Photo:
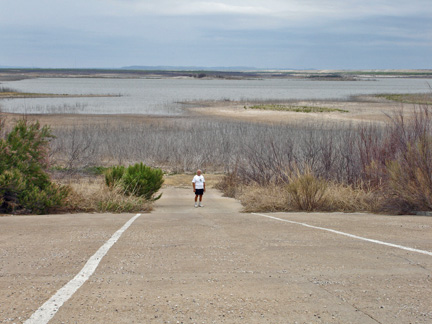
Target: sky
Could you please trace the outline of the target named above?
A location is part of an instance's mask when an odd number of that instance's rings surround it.
[[[269,69],[432,69],[432,0],[202,0],[0,0],[0,66],[11,66],[53,68],[117,68],[136,65],[145,66],[165,66],[252,67]]]

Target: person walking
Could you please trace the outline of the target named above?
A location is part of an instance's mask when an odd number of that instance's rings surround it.
[[[205,180],[200,169],[198,169],[197,172],[192,181],[193,191],[195,194],[195,203],[194,207],[204,207],[202,204],[202,198],[205,191]],[[198,199],[199,197],[199,201],[198,203]]]

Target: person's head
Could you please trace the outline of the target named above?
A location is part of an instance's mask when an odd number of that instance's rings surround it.
[[[197,171],[197,175],[200,176],[202,172],[199,168]]]

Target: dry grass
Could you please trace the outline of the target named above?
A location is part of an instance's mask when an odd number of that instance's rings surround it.
[[[183,174],[168,174],[164,176],[164,186],[183,188],[192,188],[192,180],[195,174],[189,173],[191,174],[187,174],[181,173]],[[203,174],[205,179],[207,188],[214,188],[221,180],[225,176],[222,174]]]
[[[66,184],[71,188],[71,192],[66,202],[66,206],[64,207],[64,211],[71,212],[112,212],[116,213],[129,212],[148,212],[152,210],[152,204],[143,198],[139,197],[125,195],[119,187],[111,189],[106,186],[102,177],[98,177],[96,178],[80,178],[70,179],[67,181],[62,181],[62,184]]]
[[[352,186],[334,183],[330,183],[328,187],[326,195],[327,205],[330,211],[349,212],[357,212],[362,211],[375,212],[380,210],[381,201],[380,196],[373,191],[366,187],[361,187],[355,188]]]
[[[242,187],[241,193],[237,193],[236,197],[240,200],[244,208],[243,207],[244,212],[268,212],[289,211],[293,211],[289,196],[284,189],[279,187],[270,185],[266,186],[251,185]]]
[[[321,210],[327,207],[327,195],[328,181],[316,176],[308,164],[302,172],[297,166],[288,176],[288,183],[285,187],[285,189],[288,193],[296,209],[301,210],[310,211]]]
[[[252,185],[250,186],[242,186],[237,192],[236,196],[241,202],[244,207],[244,212],[274,212],[283,211],[288,212],[301,211],[305,211],[295,200],[286,185],[281,186],[271,185],[264,186]],[[378,211],[381,203],[379,197],[369,190],[365,188],[355,188],[341,184],[327,183],[327,188],[321,204],[314,209],[314,211],[350,212],[367,211]]]
[[[343,113],[349,112],[346,110],[326,107],[312,106],[285,105],[277,104],[261,104],[263,105],[244,106],[246,110],[247,109],[269,110],[274,111],[286,111],[293,112],[314,113],[318,113],[339,112],[345,112]]]
[[[404,103],[416,104],[427,105],[431,105],[432,103],[432,93],[418,93],[416,94],[382,94],[374,95],[378,98],[383,98],[390,101],[394,101]]]

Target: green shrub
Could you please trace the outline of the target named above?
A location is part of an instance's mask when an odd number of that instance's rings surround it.
[[[121,180],[125,172],[125,167],[123,166],[115,166],[110,168],[105,171],[105,181],[107,186],[111,188]]]
[[[118,183],[122,186],[125,193],[129,195],[133,195],[139,197],[143,197],[147,200],[158,200],[161,196],[154,197],[161,187],[163,183],[163,172],[159,169],[152,168],[141,163],[136,164],[125,168],[121,166],[117,166],[109,169],[106,173],[105,178],[106,184],[111,187]]]
[[[45,213],[52,208],[61,206],[69,191],[66,187],[61,187],[51,183],[48,174],[44,171],[48,163],[48,146],[49,140],[52,136],[49,127],[40,127],[38,122],[30,124],[24,120],[20,120],[6,137],[0,140],[0,211],[7,212],[35,213],[40,214]]]

